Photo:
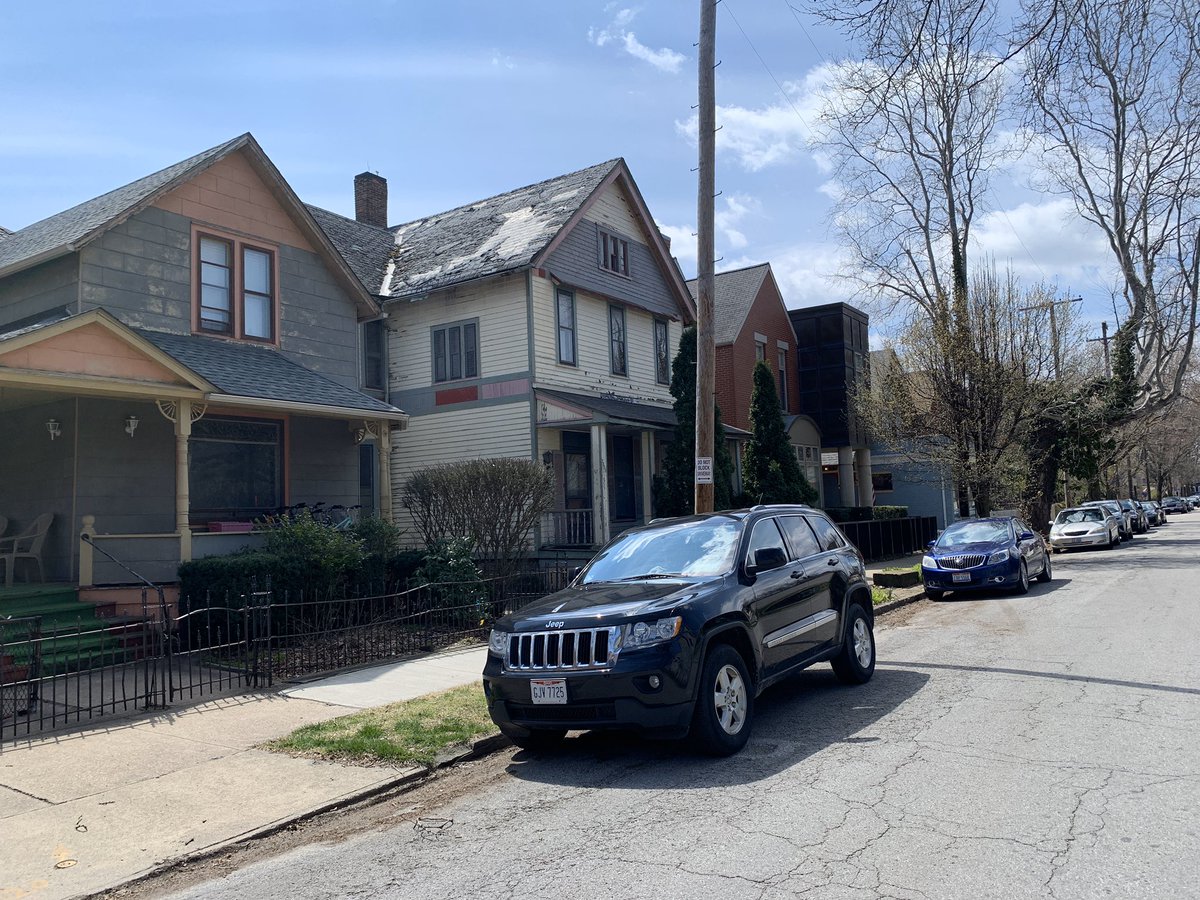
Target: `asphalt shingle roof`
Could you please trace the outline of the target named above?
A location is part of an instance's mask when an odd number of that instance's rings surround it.
[[[377,294],[380,290],[391,254],[395,246],[395,238],[391,231],[357,221],[306,203],[308,210],[369,293]]]
[[[714,340],[717,345],[731,344],[736,339],[769,270],[769,262],[749,267],[717,274],[714,280]],[[698,279],[687,281],[688,288],[695,300],[698,295]]]
[[[368,412],[400,412],[395,407],[355,390],[344,386],[289,359],[277,350],[201,336],[174,334],[134,329],[141,336],[227,394],[236,396],[332,406]]]
[[[559,391],[537,388],[537,394],[591,410],[615,418],[666,428],[673,428],[678,422],[673,408],[638,402],[612,396],[602,396]],[[725,431],[731,435],[745,435],[749,432],[724,423]]]
[[[44,254],[70,245],[85,238],[144,201],[157,191],[194,170],[219,158],[247,139],[248,135],[243,135],[119,188],[11,233],[0,242],[0,272]]]
[[[622,160],[615,159],[392,228],[395,238],[391,271],[386,275],[380,294],[395,297],[430,291],[465,281],[528,266]]]

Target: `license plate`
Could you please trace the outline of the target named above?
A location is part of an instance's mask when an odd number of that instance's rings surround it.
[[[952,574],[952,583],[970,583],[972,577],[970,572],[956,572]]]
[[[553,679],[532,679],[530,683],[532,701],[534,705],[545,704],[552,704],[565,705],[567,701],[566,679],[561,678]]]

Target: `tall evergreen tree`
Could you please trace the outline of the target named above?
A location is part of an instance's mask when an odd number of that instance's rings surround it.
[[[750,415],[752,436],[744,455],[745,489],[752,503],[814,503],[819,495],[804,477],[786,432],[776,390],[774,376],[766,363],[759,361],[754,368]]]
[[[694,512],[695,406],[697,346],[695,326],[683,330],[677,354],[673,360],[670,392],[675,399],[673,406],[677,421],[674,438],[665,451],[663,470],[655,479],[655,509],[657,516],[674,516],[689,515]],[[714,503],[716,509],[728,509],[732,504],[732,485],[733,461],[725,442],[725,433],[719,408],[715,406]]]

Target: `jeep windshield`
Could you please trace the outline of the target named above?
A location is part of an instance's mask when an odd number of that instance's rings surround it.
[[[583,572],[580,584],[590,584],[670,577],[697,578],[715,577],[732,571],[741,527],[741,522],[733,519],[707,519],[700,521],[685,521],[627,533],[621,536],[598,555]]]

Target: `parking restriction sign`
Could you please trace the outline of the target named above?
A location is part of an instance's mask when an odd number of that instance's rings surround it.
[[[712,457],[697,457],[695,461],[695,483],[700,484],[713,484],[713,478]]]

